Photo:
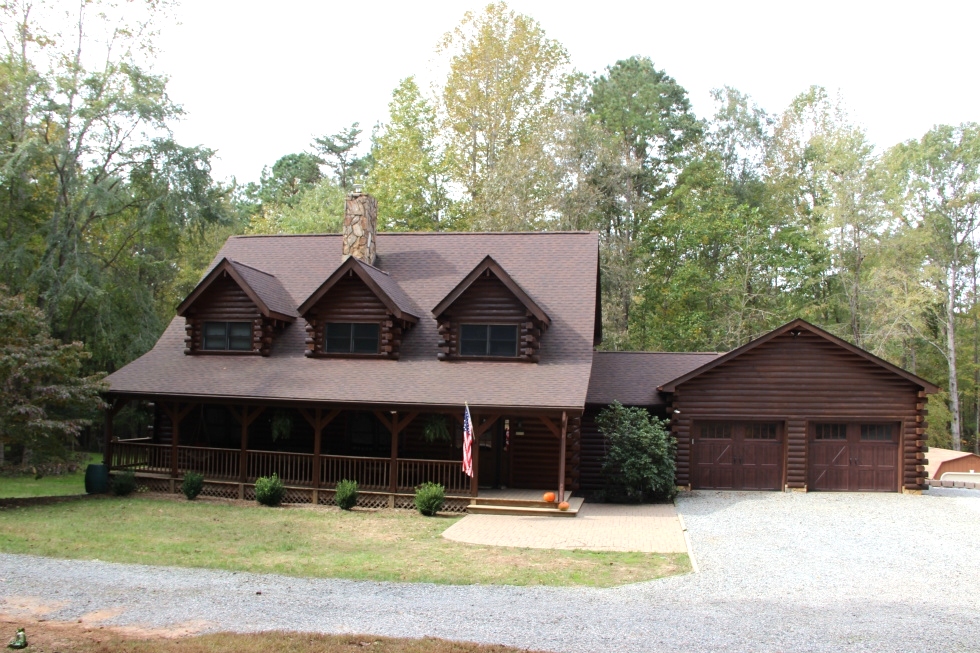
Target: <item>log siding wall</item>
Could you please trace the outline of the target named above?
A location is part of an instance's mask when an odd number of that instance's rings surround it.
[[[691,457],[692,423],[702,419],[781,421],[785,435],[785,483],[788,488],[806,488],[808,468],[808,425],[817,420],[901,423],[897,447],[902,463],[899,473],[901,487],[911,490],[924,489],[925,417],[925,394],[913,383],[804,329],[796,335],[784,334],[678,386],[671,399],[672,431],[678,442],[677,459],[677,484],[691,486],[692,461]]]

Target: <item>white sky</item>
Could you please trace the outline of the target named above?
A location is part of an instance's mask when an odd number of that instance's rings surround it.
[[[696,114],[707,118],[713,111],[709,90],[728,84],[750,95],[769,112],[782,111],[796,94],[815,84],[841,93],[855,121],[866,128],[871,140],[882,147],[920,136],[935,124],[980,121],[977,32],[980,21],[980,2],[937,0],[912,2],[735,0],[715,2],[511,0],[509,7],[537,19],[548,35],[568,48],[574,67],[586,72],[600,71],[617,60],[636,54],[648,56],[689,91]],[[313,136],[331,134],[359,120],[366,146],[373,124],[386,119],[391,92],[401,78],[414,74],[429,83],[439,37],[456,26],[466,10],[479,11],[487,2],[445,0],[386,2],[375,0],[316,1],[186,0],[177,10],[178,25],[164,26],[157,70],[170,75],[170,95],[190,114],[174,130],[183,145],[202,144],[218,151],[215,177],[257,181],[263,165],[272,165],[281,155],[306,150]]]

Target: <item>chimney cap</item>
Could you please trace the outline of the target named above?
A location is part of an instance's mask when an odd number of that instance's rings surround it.
[[[354,183],[353,186],[352,194],[358,195],[363,193],[363,184],[361,183]]]

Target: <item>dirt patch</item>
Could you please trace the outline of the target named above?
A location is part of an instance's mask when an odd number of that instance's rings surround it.
[[[68,604],[65,602],[59,602],[43,601],[37,597],[27,596],[9,596],[2,599],[2,606],[3,614],[10,614],[13,618],[20,617],[44,617]]]
[[[97,626],[0,615],[0,647],[13,638],[18,628],[24,628],[29,645],[28,651],[47,653],[261,653],[280,650],[292,653],[350,653],[367,650],[378,653],[531,653],[509,647],[481,645],[428,638],[422,639],[388,638],[366,635],[324,635],[304,633],[276,632],[249,634],[216,633],[196,636],[205,622],[190,622],[169,628],[165,633],[159,630]]]

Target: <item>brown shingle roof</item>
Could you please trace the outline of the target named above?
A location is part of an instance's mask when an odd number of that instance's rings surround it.
[[[508,234],[456,234],[446,233],[378,234],[376,263],[417,307],[434,307],[488,255],[492,256],[551,318],[552,326],[542,338],[540,363],[483,361],[438,361],[437,321],[424,314],[402,343],[400,360],[306,358],[305,323],[299,319],[276,337],[270,357],[184,355],[184,320],[175,318],[151,351],[108,377],[112,392],[139,395],[197,396],[401,405],[461,406],[465,400],[474,406],[578,408],[584,406],[592,362],[598,261],[598,238],[595,233],[559,232]],[[341,235],[311,235],[303,236],[243,236],[230,238],[215,259],[227,257],[274,275],[294,300],[308,297],[341,265]]]
[[[658,386],[716,359],[721,354],[713,353],[631,352],[595,352],[586,403],[605,405],[617,401],[625,405],[638,406],[656,406],[665,404],[664,396],[657,390]]]
[[[270,311],[293,317],[298,317],[295,301],[275,276],[264,271],[235,260],[229,260],[230,264],[235,268],[246,282],[255,292]]]

